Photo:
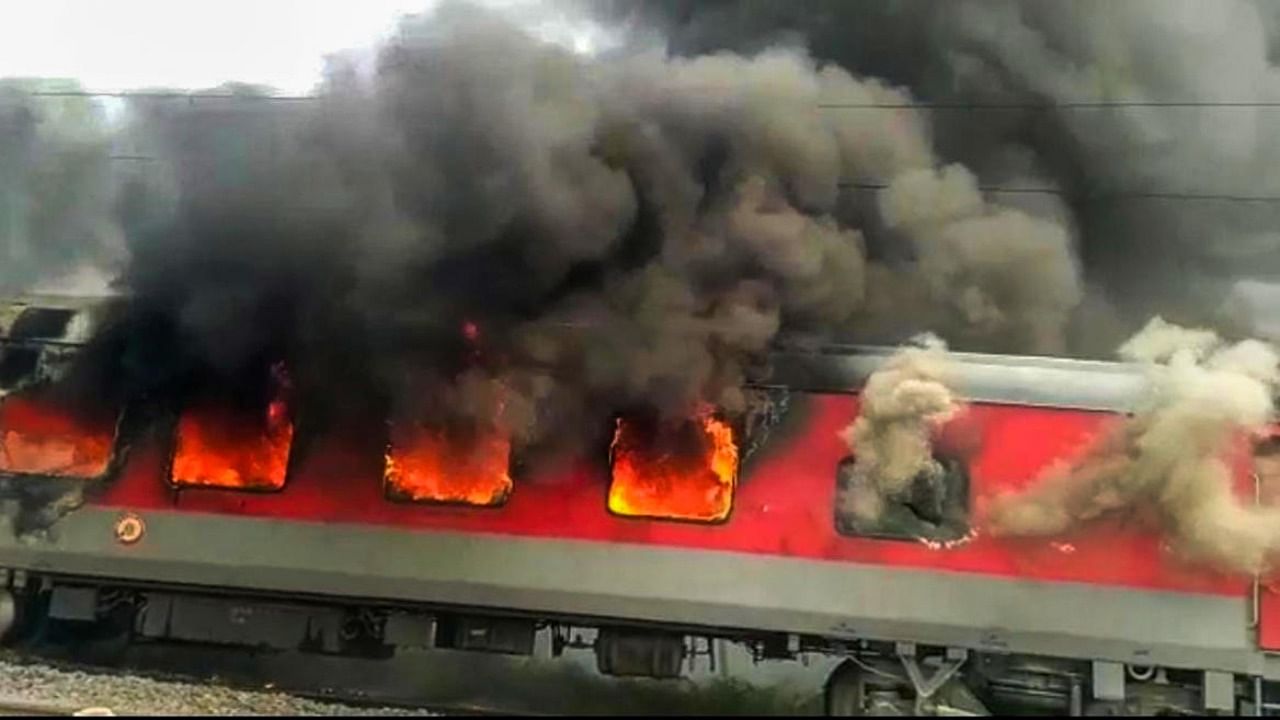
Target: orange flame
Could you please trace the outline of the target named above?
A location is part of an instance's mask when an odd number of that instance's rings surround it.
[[[513,483],[509,473],[511,442],[499,433],[492,432],[461,438],[446,432],[416,426],[410,429],[393,428],[393,438],[386,455],[384,478],[387,489],[394,494],[413,501],[466,504],[480,506],[493,506],[503,504],[512,490]]]
[[[0,401],[0,472],[61,477],[94,478],[105,473],[111,457],[114,434],[114,428],[92,427],[61,409],[20,396],[9,396]]]
[[[210,487],[236,489],[277,490],[284,487],[294,429],[286,400],[278,398],[268,404],[265,419],[265,433],[257,423],[245,423],[243,417],[225,406],[206,405],[189,408],[180,416],[177,432],[177,443],[171,471],[171,482],[177,486]]]
[[[640,431],[634,423],[618,419],[611,449],[612,477],[608,499],[608,509],[619,515],[713,522],[725,519],[730,512],[738,467],[738,451],[731,426],[707,412],[674,431],[665,428],[654,435]],[[697,451],[682,447],[691,437],[696,438]]]

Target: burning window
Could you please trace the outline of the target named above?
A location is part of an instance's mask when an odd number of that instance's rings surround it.
[[[512,489],[513,483],[509,473],[511,446],[509,439],[494,431],[446,431],[409,423],[393,425],[391,441],[386,454],[384,477],[386,491],[393,498],[419,502],[452,503],[479,506],[496,506],[505,503]]]
[[[87,479],[104,477],[112,465],[120,408],[103,394],[85,393],[78,379],[91,365],[77,365],[80,347],[91,324],[89,308],[35,306],[20,303],[0,303],[0,472],[8,475]]]
[[[611,482],[607,505],[612,513],[627,516],[714,522],[725,520],[731,510],[738,469],[739,456],[733,430],[729,423],[707,412],[691,420],[678,423],[664,423],[629,417],[618,419],[611,448]]]
[[[285,484],[294,430],[290,407],[286,397],[287,379],[277,367],[273,380],[274,392],[263,413],[255,417],[229,404],[207,401],[194,404],[184,411],[178,421],[176,442],[170,474],[172,484],[179,487],[208,487],[253,490],[279,490]]]
[[[0,398],[0,472],[24,475],[37,475],[74,478],[97,478],[107,471],[111,459],[115,433],[114,422],[94,422],[80,417],[55,403],[43,402],[36,398],[16,394]]]

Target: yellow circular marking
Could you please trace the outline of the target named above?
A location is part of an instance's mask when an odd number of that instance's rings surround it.
[[[116,523],[114,530],[116,539],[123,544],[131,544],[135,543],[141,539],[145,533],[145,525],[141,518],[133,514],[129,514],[121,517]]]

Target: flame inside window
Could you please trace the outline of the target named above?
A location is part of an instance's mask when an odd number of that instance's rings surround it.
[[[171,481],[176,486],[263,490],[279,490],[285,483],[294,428],[283,388],[278,388],[275,396],[268,404],[261,418],[246,417],[242,411],[226,405],[211,403],[193,405],[185,410],[179,419],[177,430],[177,441],[171,471]]]
[[[95,478],[105,473],[110,461],[114,439],[114,424],[93,423],[79,418],[53,404],[18,395],[11,395],[0,400],[0,472],[74,478]]]
[[[443,431],[414,425],[402,426],[395,424],[386,457],[384,477],[387,490],[393,496],[417,502],[456,503],[480,506],[494,506],[503,504],[511,492],[513,484],[509,471],[511,445],[508,439],[495,432],[464,433]]]
[[[617,422],[611,449],[611,482],[608,498],[608,508],[618,515],[712,522],[726,519],[731,509],[738,467],[738,451],[731,425],[708,412],[688,422],[672,426],[662,426],[621,418]]]

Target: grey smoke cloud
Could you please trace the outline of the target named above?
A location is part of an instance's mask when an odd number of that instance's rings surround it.
[[[111,219],[110,145],[100,112],[84,98],[63,98],[39,103],[28,93],[46,86],[34,81],[4,80],[0,82],[0,292],[12,293],[29,288],[33,280],[72,275],[87,264],[111,260],[119,250],[119,236]]]
[[[807,46],[817,58],[906,87],[915,97],[951,106],[928,111],[927,120],[940,157],[964,164],[988,186],[1058,188],[1064,196],[996,195],[1001,200],[1075,231],[1088,297],[1073,318],[1072,351],[1103,355],[1154,313],[1237,333],[1266,318],[1239,318],[1221,302],[1236,278],[1276,278],[1280,203],[1115,197],[1116,192],[1280,196],[1276,107],[1034,107],[1085,102],[1266,103],[1278,100],[1275,3],[1234,0],[1206,4],[1188,0],[1085,1],[1064,3],[1047,0],[889,0],[875,3],[654,0],[594,5],[596,11],[643,37],[657,27],[676,52],[695,54],[721,49],[750,50],[782,44]],[[898,111],[847,107],[827,112],[864,118]],[[1000,104],[1002,109],[968,109],[972,104]]]
[[[945,468],[934,458],[932,432],[961,410],[961,401],[954,391],[954,368],[942,342],[929,335],[916,346],[901,349],[869,378],[861,393],[858,418],[841,434],[855,458],[846,489],[841,492],[840,509],[863,522],[874,523],[880,519],[886,502],[902,502],[913,488],[913,484],[922,480],[934,486],[944,483]]]
[[[344,394],[386,396],[396,412],[439,422],[498,427],[526,441],[619,407],[649,406],[664,416],[686,418],[703,402],[738,412],[746,367],[782,332],[838,336],[863,325],[897,332],[915,320],[979,349],[1058,352],[1081,289],[1068,225],[993,202],[976,189],[974,174],[935,153],[925,117],[911,109],[892,115],[830,114],[818,106],[850,97],[907,103],[910,93],[815,60],[795,47],[684,58],[646,48],[583,56],[541,40],[496,12],[449,2],[430,14],[406,21],[369,64],[335,58],[319,99],[286,103],[244,99],[133,102],[127,133],[157,159],[148,174],[129,181],[118,204],[132,259],[121,283],[136,297],[137,313],[169,326],[173,372],[152,374],[178,382],[234,378],[274,356],[291,360],[300,384],[316,386],[336,405]],[[888,185],[854,213],[848,212],[841,188],[871,178]]]

